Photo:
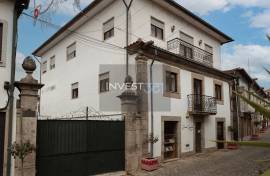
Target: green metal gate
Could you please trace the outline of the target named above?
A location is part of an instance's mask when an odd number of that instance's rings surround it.
[[[125,130],[124,121],[102,121],[80,120],[38,120],[37,145],[37,176],[86,176],[110,172],[125,170],[124,141],[124,132]]]

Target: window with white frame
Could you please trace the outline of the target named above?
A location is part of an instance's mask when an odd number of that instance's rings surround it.
[[[55,67],[55,56],[52,56],[50,59],[50,70],[53,70]]]
[[[79,95],[79,83],[77,82],[78,83],[73,83],[71,86],[71,95],[72,99],[77,99]]]
[[[162,40],[164,39],[164,22],[163,22],[152,17],[151,18],[151,36]]]
[[[101,93],[110,91],[109,90],[109,72],[101,74],[99,76],[99,92]]]
[[[76,57],[76,42],[73,43],[67,47],[67,60],[70,60]]]
[[[44,61],[42,64],[42,72],[44,75],[47,71],[47,61]]]
[[[111,19],[104,23],[103,25],[104,39],[105,40],[110,38],[114,36],[114,18],[111,18]]]

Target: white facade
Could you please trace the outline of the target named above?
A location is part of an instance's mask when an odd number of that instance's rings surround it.
[[[123,48],[125,44],[125,6],[121,0],[111,2],[106,2],[106,7],[99,11],[92,9],[93,13],[88,14],[89,19],[74,25],[79,28],[76,28],[76,32],[63,36],[59,35],[57,39],[50,43],[46,49],[42,49],[36,54],[42,57],[42,62],[47,62],[46,69],[46,73],[42,74],[42,83],[46,85],[42,88],[41,105],[41,115],[48,117],[56,117],[65,116],[73,112],[80,111],[86,107],[90,107],[105,114],[116,113],[120,112],[120,100],[116,97],[123,91],[117,90],[106,93],[99,93],[99,74],[109,72],[109,76],[110,82],[123,82],[125,75],[125,51]],[[130,13],[130,43],[135,42],[139,37],[144,41],[154,40],[156,46],[167,49],[167,41],[179,37],[181,31],[193,37],[194,45],[204,50],[204,43],[213,47],[213,66],[220,69],[220,47],[222,42],[218,39],[213,37],[213,30],[208,33],[197,27],[198,23],[188,22],[179,16],[180,14],[173,8],[158,1],[146,0],[137,0],[133,2]],[[164,97],[162,92],[154,96],[154,102],[161,101],[166,101],[170,102],[170,109],[162,111],[154,110],[154,135],[161,138],[162,134],[161,121],[161,117],[167,116],[178,117],[181,124],[179,131],[181,135],[181,152],[184,153],[194,151],[194,122],[192,117],[186,118],[189,116],[187,110],[187,95],[192,94],[192,76],[194,73],[184,69],[179,69],[179,78],[181,99],[177,99]],[[217,114],[205,117],[202,127],[205,135],[204,140],[205,148],[211,148],[216,147],[216,143],[212,142],[216,137],[216,118],[225,118],[225,131],[226,139],[230,141],[230,134],[226,128],[231,125],[230,116],[230,98],[229,85],[226,81],[217,80],[222,83],[223,97],[223,105],[217,105]],[[158,19],[164,23],[164,39],[161,40],[151,36],[151,17]],[[103,40],[103,24],[114,16],[114,36],[102,42],[98,42]],[[204,94],[210,96],[214,96],[214,78],[207,76],[201,75],[203,78]],[[153,79],[155,83],[164,83],[162,67],[164,64],[159,62],[155,62]],[[66,52],[66,48],[76,41],[76,57],[67,61]],[[136,72],[134,54],[130,58],[130,74],[136,81]],[[72,99],[71,94],[71,85],[78,82],[79,88],[79,94],[77,99]],[[154,146],[154,156],[161,156],[161,139]],[[50,70],[50,58],[55,56],[55,68]],[[105,106],[110,105],[114,107],[113,109],[105,109],[99,105]],[[108,104],[102,100],[108,100]],[[174,32],[172,26],[175,26]],[[105,2],[100,6],[105,5]]]
[[[3,25],[3,29],[2,50],[2,54],[0,64],[0,108],[5,106],[8,98],[5,90],[4,89],[4,82],[6,81],[10,82],[11,67],[12,47],[12,39],[13,19],[14,7],[14,3],[15,2],[6,0],[7,1],[0,1],[0,21]]]

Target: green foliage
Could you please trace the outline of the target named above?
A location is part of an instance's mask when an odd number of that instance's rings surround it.
[[[270,176],[270,170],[267,170],[264,174],[260,175],[263,176]]]
[[[259,112],[263,115],[268,118],[270,118],[270,110],[269,110],[263,106],[254,102],[250,100],[244,96],[236,92],[233,92],[238,96],[244,101],[254,108],[257,112]]]
[[[156,135],[156,137],[151,133],[149,136],[149,140],[148,138],[149,143],[153,143],[153,144],[157,142],[158,142],[159,139]]]
[[[269,142],[253,141],[213,141],[219,143],[235,144],[242,146],[248,146],[255,147],[270,148],[270,144]]]
[[[26,156],[34,151],[35,151],[35,149],[34,145],[29,142],[31,141],[27,141],[26,143],[19,144],[15,142],[16,143],[13,143],[10,149],[10,151],[11,155],[15,158],[20,158],[18,159],[24,160],[24,159]]]

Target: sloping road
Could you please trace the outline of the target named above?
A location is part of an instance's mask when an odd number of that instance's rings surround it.
[[[241,149],[235,150],[220,150],[212,153],[204,154],[200,154],[187,158],[182,159],[177,161],[164,164],[160,169],[153,172],[148,173],[144,172],[137,175],[163,176],[257,176],[261,175],[261,173],[270,168],[270,162],[266,162],[262,163],[254,161],[259,160],[270,159],[270,148],[245,147],[241,147]],[[261,136],[261,140],[264,141],[270,142],[270,130]]]

